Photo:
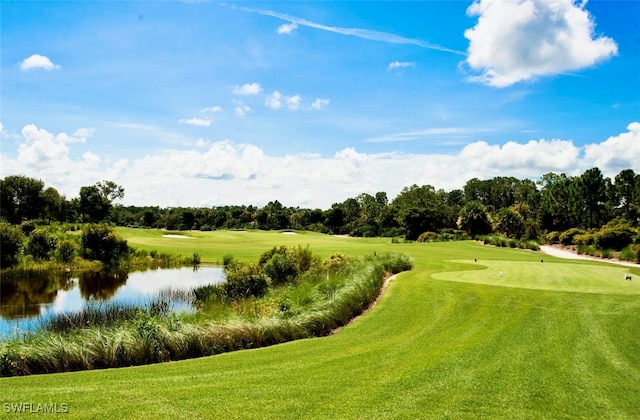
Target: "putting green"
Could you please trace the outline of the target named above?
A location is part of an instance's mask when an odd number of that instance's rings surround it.
[[[456,263],[468,263],[470,269],[463,271],[455,271],[435,273],[430,278],[441,280],[509,287],[557,291],[608,294],[640,294],[640,277],[636,275],[634,281],[625,280],[625,275],[629,275],[629,269],[624,267],[608,266],[581,263],[576,261],[563,263],[557,262],[540,262],[502,261],[490,260],[477,263],[457,260]]]

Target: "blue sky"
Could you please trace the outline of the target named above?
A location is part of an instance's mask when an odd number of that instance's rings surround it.
[[[332,203],[366,192],[386,191],[391,199],[405,186],[429,184],[447,190],[462,187],[467,180],[501,175],[535,179],[546,172],[576,174],[597,165],[610,177],[627,167],[640,172],[640,7],[639,1],[485,0],[475,1],[375,2],[16,2],[1,1],[0,176],[19,173],[39,178],[73,198],[81,187],[107,178],[125,186],[124,204],[174,206],[207,206],[231,204],[263,204],[276,199],[288,206],[328,208]]]

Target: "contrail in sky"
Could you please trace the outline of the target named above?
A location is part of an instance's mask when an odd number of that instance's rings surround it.
[[[299,25],[336,33],[349,36],[353,36],[364,39],[397,44],[408,44],[430,49],[440,51],[466,56],[467,53],[424,41],[405,37],[389,33],[378,31],[356,28],[346,28],[329,26],[309,21],[305,19],[281,13],[263,9],[255,9],[243,7],[236,7],[229,5],[229,7],[249,12],[273,17]]]

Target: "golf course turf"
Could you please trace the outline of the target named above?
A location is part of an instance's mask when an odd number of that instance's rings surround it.
[[[230,231],[184,233],[194,239],[164,237],[161,231],[118,229],[131,245],[166,253],[199,254],[203,262],[220,262],[225,254],[244,261],[255,260],[264,251],[276,245],[309,245],[314,253],[324,258],[338,251],[350,256],[403,251],[414,257],[415,269],[396,276],[374,308],[338,333],[327,337],[296,341],[266,348],[222,354],[210,357],[138,367],[0,379],[2,415],[11,410],[11,404],[67,404],[69,417],[114,418],[552,418],[640,418],[640,269],[591,262],[562,260],[536,252],[488,247],[475,242],[419,243],[393,244],[389,238],[368,239],[335,237],[311,233],[250,232]],[[632,282],[623,280],[631,272]]]

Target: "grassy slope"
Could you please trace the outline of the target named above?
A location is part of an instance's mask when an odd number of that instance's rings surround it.
[[[354,255],[374,252],[405,251],[414,256],[417,269],[400,275],[391,284],[378,304],[371,312],[334,336],[180,362],[114,370],[0,379],[2,402],[68,402],[71,416],[148,418],[163,415],[179,418],[296,417],[318,418],[459,417],[639,418],[640,414],[640,295],[630,293],[621,275],[629,269],[591,263],[562,261],[546,256],[542,265],[539,253],[485,247],[472,243],[418,244],[389,244],[388,240],[335,238],[312,234],[294,236],[271,233],[216,232],[202,235],[200,253],[207,261],[216,261],[229,252],[239,258],[253,259],[263,250],[275,244],[308,244],[323,256],[337,250]],[[598,288],[598,273],[613,269],[620,275],[620,289],[608,284],[604,294],[540,290],[541,272],[550,262],[563,273],[574,271],[585,277],[588,292]],[[474,273],[481,282],[495,281],[495,269],[518,278],[521,288],[472,283]],[[160,250],[158,241],[165,241],[168,250],[181,240],[131,235],[124,231],[131,243],[144,242]],[[474,270],[455,274],[436,274],[442,279],[432,279],[434,273]],[[557,283],[549,276],[550,289]],[[452,281],[464,274],[464,282]]]

